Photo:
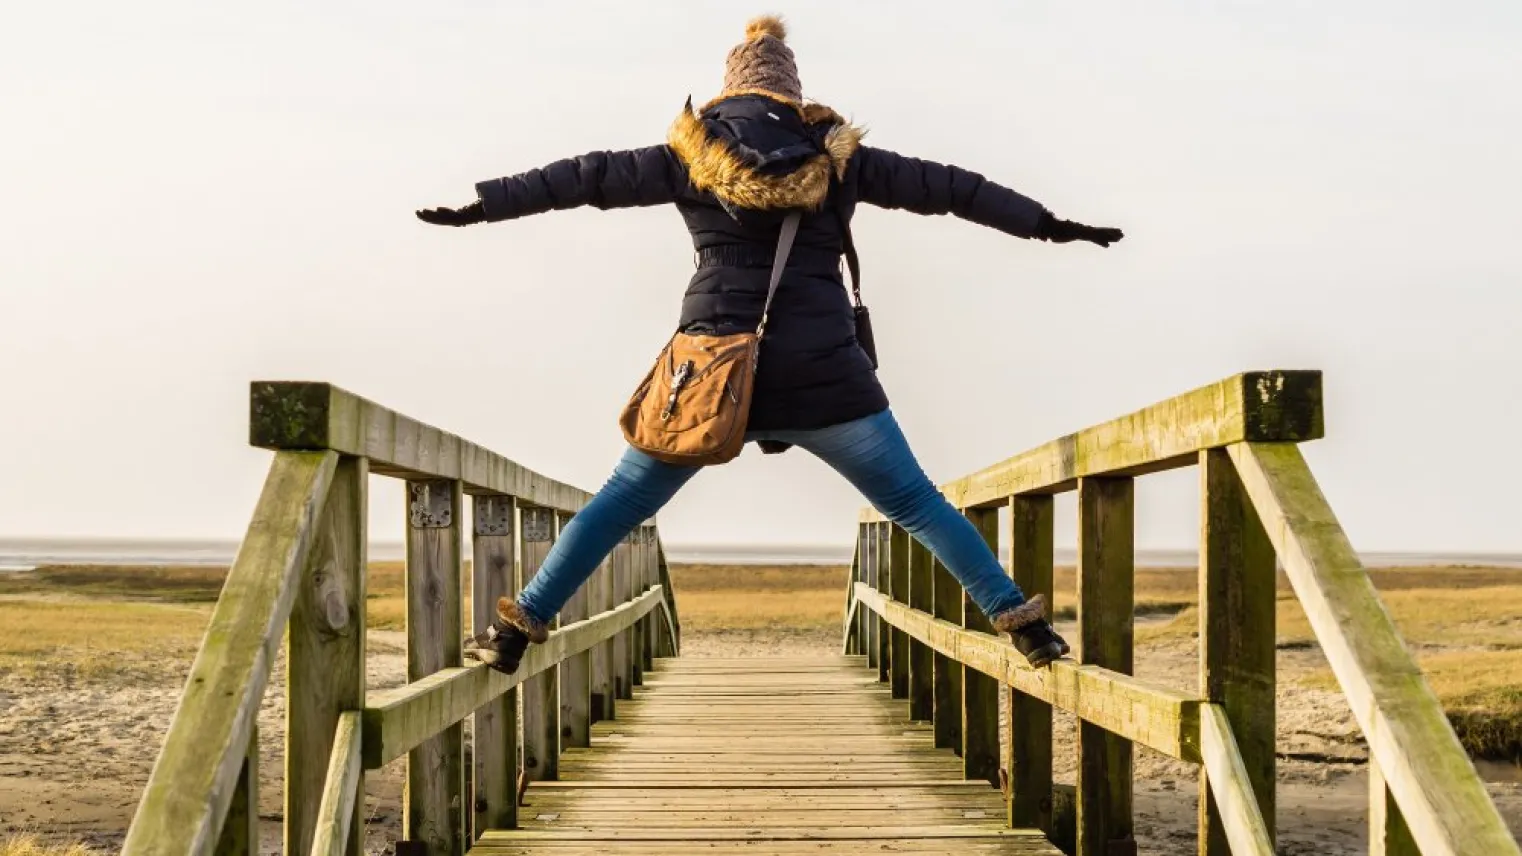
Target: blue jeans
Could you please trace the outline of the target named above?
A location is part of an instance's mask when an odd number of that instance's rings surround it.
[[[877,414],[824,429],[752,432],[746,440],[772,440],[793,444],[815,455],[850,481],[874,507],[925,545],[962,585],[971,599],[989,618],[1021,605],[1026,599],[970,521],[946,500],[919,466],[890,409]],[[608,482],[564,528],[539,570],[518,597],[520,608],[538,620],[549,621],[613,549],[633,529],[656,514],[701,468],[666,464],[632,448],[625,453]]]

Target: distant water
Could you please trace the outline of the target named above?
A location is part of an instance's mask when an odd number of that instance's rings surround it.
[[[238,542],[210,540],[42,539],[0,538],[0,572],[23,570],[46,564],[75,564],[225,566],[233,562]],[[675,563],[732,564],[848,564],[852,559],[852,547],[848,544],[822,545],[716,545],[666,544],[668,560]],[[1522,568],[1522,554],[1506,553],[1483,554],[1396,552],[1370,552],[1362,555],[1365,564],[1372,567],[1393,567],[1423,565],[1478,565]],[[1198,556],[1191,550],[1137,550],[1136,561],[1141,567],[1174,567],[1195,565]],[[403,559],[404,546],[396,542],[375,542],[368,547],[371,560],[390,561]],[[1077,560],[1072,549],[1057,549],[1056,563],[1069,566]]]

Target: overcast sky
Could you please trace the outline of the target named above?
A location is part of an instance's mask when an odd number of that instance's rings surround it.
[[[420,225],[414,208],[470,202],[474,183],[591,150],[658,144],[689,92],[700,102],[718,91],[724,56],[753,12],[786,13],[806,93],[871,127],[870,144],[975,169],[1076,220],[1125,228],[1128,240],[1111,250],[1022,241],[955,220],[863,209],[855,225],[890,398],[931,478],[946,481],[1056,436],[1248,368],[1325,369],[1328,437],[1306,452],[1356,545],[1367,550],[1522,551],[1522,236],[1522,3],[1486,2],[1216,2],[714,3],[260,2],[57,0],[10,9],[0,39],[0,535],[239,536],[271,456],[246,446],[247,386],[252,379],[325,379],[582,487],[598,487],[623,447],[615,416],[673,326],[693,260],[675,210],[579,211],[457,231]],[[848,540],[859,497],[800,451],[765,460],[752,450],[730,467],[705,473],[661,515],[668,541],[816,543]],[[1138,511],[1142,546],[1190,546],[1197,528],[1194,474],[1143,479]],[[400,490],[379,485],[372,495],[372,536],[401,537]]]

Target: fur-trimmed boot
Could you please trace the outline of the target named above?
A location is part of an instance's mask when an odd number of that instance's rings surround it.
[[[1024,604],[993,617],[992,623],[996,631],[1009,633],[1016,648],[1027,657],[1029,664],[1036,668],[1047,666],[1054,660],[1069,653],[1070,646],[1054,629],[1046,618],[1045,596],[1039,594]]]
[[[497,605],[497,615],[485,631],[464,641],[464,653],[486,664],[493,669],[509,675],[516,671],[529,643],[544,643],[548,638],[547,625],[529,616],[513,599],[501,597]]]

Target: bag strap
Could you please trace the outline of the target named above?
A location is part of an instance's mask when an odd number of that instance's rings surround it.
[[[862,308],[861,289],[861,277],[859,261],[853,238],[849,220],[845,213],[845,194],[841,191],[839,183],[835,182],[836,186],[832,190],[836,196],[833,208],[841,230],[843,249],[852,283],[853,304],[858,308]]]
[[[792,212],[783,220],[770,278],[769,287],[761,318],[756,333],[758,339],[763,337],[773,299],[778,288],[799,227],[801,212]]]

